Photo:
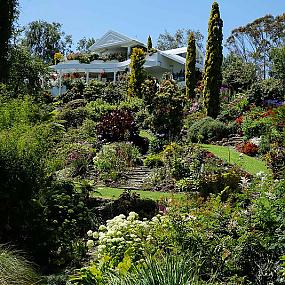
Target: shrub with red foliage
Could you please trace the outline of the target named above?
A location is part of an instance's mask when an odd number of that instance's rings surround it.
[[[250,156],[255,156],[258,152],[258,146],[254,144],[249,141],[246,142],[242,143],[241,143],[236,146],[236,149],[240,152]]]
[[[235,122],[239,125],[241,125],[244,119],[243,116],[239,116],[239,117],[235,119]]]
[[[113,110],[108,113],[103,115],[100,120],[97,126],[97,133],[102,139],[110,142],[126,140],[127,136],[132,136],[136,132],[136,128],[133,115],[130,110]]]
[[[268,116],[272,116],[276,113],[271,109],[269,109],[269,110],[261,115],[261,118],[268,117]]]

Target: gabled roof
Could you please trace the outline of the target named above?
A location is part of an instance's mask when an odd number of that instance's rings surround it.
[[[187,52],[187,47],[180,47],[182,48],[177,48],[163,51],[164,53],[169,54],[177,55],[182,54]],[[196,50],[197,50],[200,56],[204,57],[203,53],[196,45]]]
[[[145,46],[144,44],[134,39],[128,37],[124,35],[114,31],[110,30],[102,37],[93,44],[90,48],[91,51],[93,51],[105,48],[111,46],[134,44],[133,45],[139,44],[143,46]]]
[[[162,51],[167,54],[171,54],[175,55],[185,53],[187,52],[187,47],[180,47],[182,48],[178,48]]]
[[[184,65],[186,63],[186,59],[176,54],[168,53],[165,51],[159,51],[161,55],[162,55],[172,60]]]

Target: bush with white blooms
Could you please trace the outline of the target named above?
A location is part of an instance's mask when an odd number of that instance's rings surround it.
[[[96,245],[96,249],[94,252],[96,258],[109,258],[115,264],[117,264],[123,260],[127,254],[131,258],[133,262],[139,262],[148,254],[153,254],[157,251],[163,248],[171,247],[171,242],[172,238],[166,234],[161,234],[162,232],[167,233],[166,229],[171,227],[168,217],[166,216],[157,215],[150,220],[145,219],[141,221],[137,213],[131,211],[127,217],[122,214],[110,220],[108,220],[106,226],[101,225],[98,232],[94,232],[90,230],[87,233],[89,239],[86,244],[91,251]]]

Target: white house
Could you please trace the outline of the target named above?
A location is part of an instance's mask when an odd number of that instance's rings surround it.
[[[146,48],[145,44],[135,39],[130,38],[114,31],[109,31],[101,38],[94,43],[90,48],[91,52],[98,55],[98,59],[94,60],[89,63],[80,63],[79,60],[66,60],[50,67],[59,74],[59,89],[61,89],[61,79],[64,74],[77,73],[84,74],[87,84],[91,78],[95,78],[102,80],[102,74],[104,74],[104,80],[110,81],[114,81],[114,82],[120,78],[120,74],[127,72],[129,70],[130,60],[129,56],[133,47],[139,47]],[[186,53],[187,47],[180,48],[163,51],[157,50],[146,55],[146,60],[144,66],[145,70],[151,75],[159,79],[160,79],[165,72],[169,72],[173,74],[175,79],[179,81],[184,81],[184,74],[186,58]],[[197,68],[202,69],[204,57],[203,53],[197,48]],[[119,60],[115,57],[119,55]]]

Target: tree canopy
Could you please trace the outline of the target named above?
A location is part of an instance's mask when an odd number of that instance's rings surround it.
[[[227,39],[226,44],[230,51],[235,53],[243,57],[246,62],[252,62],[258,66],[260,71],[260,75],[264,78],[267,77],[270,64],[270,52],[271,48],[280,47],[285,44],[285,13],[275,17],[271,15],[267,15],[263,17],[259,18],[248,24],[237,28],[232,31],[230,37]]]
[[[77,45],[76,50],[80,52],[88,52],[89,48],[95,43],[95,39],[92,37],[93,38],[88,38],[84,37],[78,41]]]
[[[62,30],[62,25],[59,23],[47,23],[49,22],[38,20],[40,21],[34,21],[27,25],[24,30],[24,37],[22,40],[23,44],[28,47],[31,53],[41,58],[44,62],[49,63],[53,62],[54,53],[59,52],[65,54],[70,51],[72,44],[72,35],[66,35]]]
[[[16,0],[0,0],[0,56],[0,82],[6,82],[7,80],[9,68],[8,57],[9,46],[9,42],[11,38],[13,30],[13,23],[15,19],[17,16],[18,1]]]
[[[165,32],[159,35],[157,46],[158,49],[163,50],[173,49],[183,47],[187,45],[188,38],[191,32],[193,32],[196,41],[196,45],[203,51],[204,50],[203,43],[204,37],[201,33],[200,31],[194,31],[190,29],[179,29],[173,34],[172,34],[165,30]]]

